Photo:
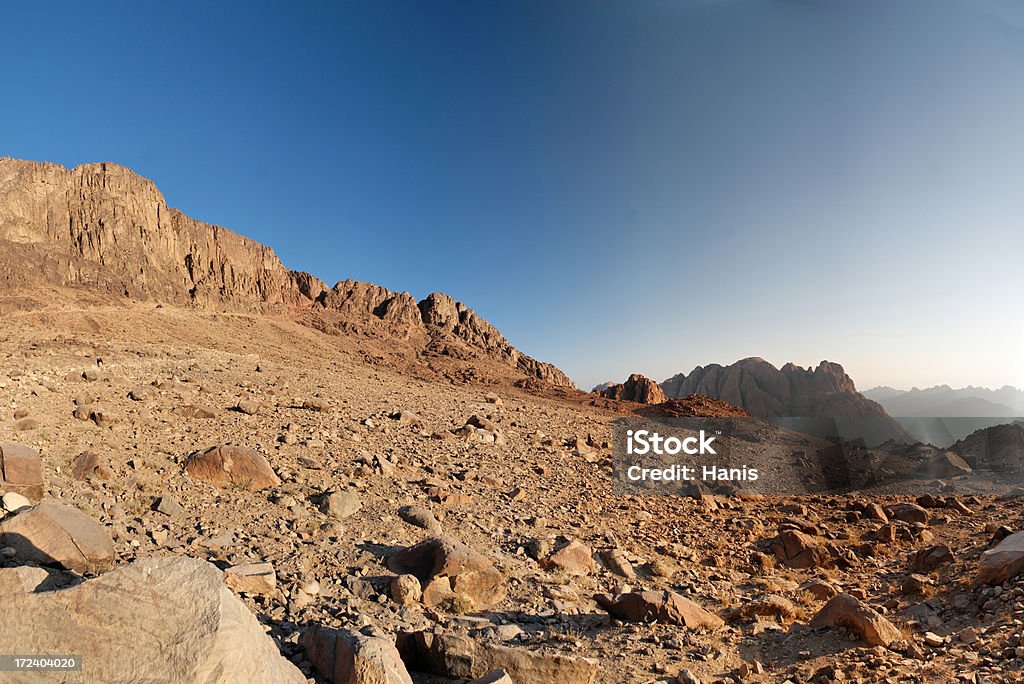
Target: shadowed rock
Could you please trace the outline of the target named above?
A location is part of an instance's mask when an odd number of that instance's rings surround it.
[[[108,530],[75,507],[47,501],[24,509],[0,522],[0,546],[13,547],[19,560],[59,566],[80,574],[87,572],[100,573],[110,569],[114,560],[114,547]]]

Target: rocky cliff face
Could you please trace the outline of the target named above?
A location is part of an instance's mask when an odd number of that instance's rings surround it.
[[[599,395],[606,398],[645,404],[658,404],[668,400],[666,394],[656,382],[640,374],[631,374],[625,383],[613,384],[598,391]]]
[[[554,366],[534,360],[515,349],[494,327],[448,295],[435,293],[418,303],[409,293],[397,293],[376,285],[346,280],[329,289],[312,275],[287,269],[270,248],[218,226],[197,221],[168,206],[154,183],[115,163],[85,164],[69,170],[59,165],[2,158],[0,162],[0,282],[8,287],[64,286],[85,288],[139,300],[150,300],[224,311],[295,313],[319,327],[397,338],[422,350],[454,340],[472,351],[504,363],[531,378],[568,388],[575,385]]]
[[[308,274],[291,271],[284,267],[271,249],[220,227],[196,221],[167,206],[163,196],[152,182],[116,164],[85,164],[70,170],[55,164],[2,159],[0,163],[0,248],[5,256],[0,267],[0,278],[4,283],[29,285],[40,283],[93,288],[136,299],[150,299],[232,310],[258,311],[308,306],[324,287],[320,281]]]
[[[696,368],[688,374],[678,374],[660,384],[670,398],[699,394],[715,398],[745,409],[755,416],[767,418],[784,417],[814,418],[819,417],[869,418],[877,437],[907,440],[909,436],[897,422],[891,418],[879,404],[866,398],[857,391],[854,383],[839,364],[823,361],[815,368],[802,368],[789,362],[780,369],[757,357],[744,359],[728,366],[716,364]]]

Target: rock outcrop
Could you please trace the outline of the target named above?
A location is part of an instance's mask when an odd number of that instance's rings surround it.
[[[111,296],[192,306],[217,311],[287,313],[323,330],[353,331],[397,338],[414,344],[413,350],[421,353],[429,347],[444,349],[448,340],[456,340],[475,352],[505,364],[530,379],[564,387],[574,387],[572,381],[554,366],[534,360],[515,349],[496,328],[447,295],[434,293],[418,303],[409,293],[397,293],[374,284],[345,280],[330,288],[309,273],[288,270],[268,247],[219,226],[197,221],[170,207],[153,182],[114,163],[83,164],[70,170],[56,164],[0,158],[0,283],[10,287],[63,286],[101,292]]]
[[[216,567],[202,560],[190,558],[148,558],[67,589],[38,593],[5,592],[0,598],[2,614],[18,618],[0,621],[0,652],[14,654],[74,654],[83,657],[83,671],[61,673],[60,681],[69,682],[203,682],[222,684],[260,682],[304,684],[307,678],[282,656],[250,611],[223,583]],[[41,682],[38,673],[5,673],[4,682]]]
[[[656,382],[640,374],[631,374],[625,382],[620,384],[613,384],[598,391],[599,395],[606,398],[624,401],[628,401],[645,404],[659,404],[668,400],[666,394]]]
[[[688,374],[678,374],[662,382],[661,386],[670,399],[698,394],[721,400],[743,409],[758,417],[839,418],[858,419],[860,429],[871,431],[870,442],[877,444],[889,439],[912,442],[905,430],[877,403],[868,399],[858,392],[853,381],[839,364],[823,361],[815,368],[803,368],[789,362],[780,369],[761,358],[751,357],[727,366],[716,364],[696,368]]]

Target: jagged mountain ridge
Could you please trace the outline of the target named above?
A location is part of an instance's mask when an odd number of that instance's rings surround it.
[[[779,368],[759,357],[750,357],[726,366],[715,364],[695,368],[688,374],[678,374],[660,383],[668,398],[677,398],[698,394],[721,400],[750,412],[754,416],[766,418],[835,418],[862,419],[862,429],[869,429],[873,440],[883,441],[888,438],[909,441],[910,437],[898,422],[891,418],[881,405],[863,396],[840,364],[824,361],[814,368],[803,368],[790,362]]]
[[[459,357],[479,352],[531,378],[562,387],[575,386],[559,369],[518,352],[497,329],[463,304],[437,292],[418,302],[408,293],[396,293],[375,284],[346,280],[331,288],[313,275],[286,268],[271,248],[222,227],[195,220],[170,207],[153,182],[120,165],[109,163],[82,164],[71,169],[52,163],[0,158],[0,282],[9,288],[45,285],[88,289],[137,300],[146,300],[233,312],[291,314],[321,329],[351,330],[388,337],[395,336],[421,350],[434,349]]]

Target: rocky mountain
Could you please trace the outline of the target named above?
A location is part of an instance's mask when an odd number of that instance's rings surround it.
[[[292,315],[319,329],[366,334],[405,342],[414,354],[439,354],[467,360],[479,356],[499,362],[528,378],[567,388],[574,385],[558,368],[526,356],[513,347],[498,330],[465,305],[437,292],[418,302],[408,293],[397,293],[373,284],[346,280],[330,288],[313,275],[287,269],[270,248],[224,228],[192,219],[168,205],[155,184],[126,168],[112,163],[85,164],[69,170],[59,165],[0,158],[0,281],[6,288],[53,286],[76,288],[127,298],[231,312],[258,312]]]
[[[881,404],[889,414],[898,417],[1012,417],[1024,415],[1024,391],[1007,385],[997,390],[971,386],[955,389],[946,384],[923,389],[899,390],[887,387],[874,388],[864,392],[865,396]]]
[[[881,405],[865,397],[857,391],[853,381],[839,364],[823,360],[816,368],[803,368],[789,362],[780,369],[761,358],[751,357],[726,366],[715,364],[695,368],[688,374],[678,374],[660,383],[669,399],[698,394],[721,400],[746,410],[755,416],[769,418],[827,419],[828,427],[818,420],[792,425],[793,429],[805,429],[814,434],[832,430],[836,419],[844,419],[841,431],[844,435],[859,433],[869,442],[879,443],[887,439],[910,440],[909,436],[899,423],[892,419]]]
[[[657,404],[665,402],[668,398],[658,383],[640,374],[631,374],[625,382],[620,384],[612,384],[598,391],[599,395],[605,398],[647,404]]]
[[[980,429],[953,444],[950,449],[975,469],[1010,470],[1024,472],[1024,425],[1017,423],[1009,423]]]

